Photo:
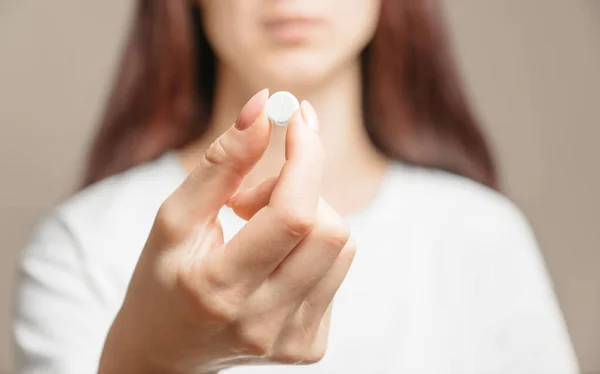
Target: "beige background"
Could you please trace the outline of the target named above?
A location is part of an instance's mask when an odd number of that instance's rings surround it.
[[[473,98],[486,124],[500,158],[506,191],[519,203],[533,223],[543,249],[584,372],[600,372],[600,196],[600,113],[600,0],[452,0],[446,1],[460,59]],[[93,1],[69,0],[40,1],[0,0],[0,228],[2,248],[0,260],[0,372],[11,368],[9,322],[14,265],[31,225],[48,206],[70,193],[80,169],[83,154],[110,83],[110,77],[129,17],[131,1],[115,0]]]

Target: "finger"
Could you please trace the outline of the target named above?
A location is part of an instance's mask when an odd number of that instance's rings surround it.
[[[302,307],[298,309],[284,327],[274,345],[274,349],[271,355],[271,359],[276,362],[287,364],[313,364],[321,360],[325,354],[327,348],[329,329],[331,318],[331,303],[321,319],[312,319],[313,314],[310,310],[306,310]]]
[[[329,329],[331,318],[333,303],[330,303],[327,307],[322,317],[318,323],[317,330],[313,337],[314,338],[313,351],[320,352],[325,352],[327,345]]]
[[[315,327],[311,328],[312,331],[309,331],[309,337],[312,338],[312,344],[309,350],[309,362],[317,362],[323,358],[326,352],[328,344],[328,339],[330,328],[332,308],[331,302],[319,322],[318,318],[316,321]]]
[[[277,177],[273,177],[268,179],[267,179],[257,186],[255,187],[238,193],[229,200],[228,200],[227,205],[232,208],[239,217],[243,219],[248,220],[269,203],[270,198],[274,187],[277,181]]]
[[[304,301],[306,296],[310,291],[330,269],[349,238],[349,231],[342,218],[322,199],[319,204],[319,212],[316,226],[288,256],[281,262],[268,279],[254,295],[261,295],[258,309],[261,316],[267,313],[273,317],[275,315],[274,310],[280,310],[287,318],[292,316]],[[279,321],[282,318],[274,318]]]
[[[298,342],[309,347],[306,351],[303,361],[307,363],[314,363],[322,358],[326,350],[333,303],[333,298],[347,274],[355,254],[355,243],[351,240],[344,248],[334,263],[331,269],[315,288],[313,288],[305,300],[299,306],[288,324],[284,329],[276,346],[281,347],[289,346],[291,342]],[[285,351],[281,356],[285,359]]]
[[[296,340],[310,346],[307,350],[306,357],[303,361],[307,363],[313,363],[321,359],[325,353],[327,346],[330,323],[334,297],[346,276],[348,272],[355,255],[356,246],[353,240],[349,240],[329,271],[311,291],[295,312],[289,323],[284,329],[276,346],[285,346]]]
[[[312,229],[320,189],[322,170],[322,146],[317,133],[308,127],[307,120],[315,127],[316,116],[309,103],[303,102],[302,107],[303,116],[296,112],[288,128],[286,144],[287,161],[277,182],[268,205],[257,212],[226,246],[226,250],[218,252],[214,259],[214,267],[222,272],[222,276],[233,281],[247,292],[251,292],[259,286],[288,254]],[[308,117],[306,122],[304,117]]]
[[[314,229],[293,250],[279,265],[269,278],[269,286],[273,288],[274,294],[282,294],[291,299],[303,298],[321,279],[329,270],[350,238],[350,231],[341,216],[323,200],[319,202],[317,219]]]
[[[312,288],[306,297],[304,303],[309,306],[307,309],[311,310],[311,315],[306,317],[319,322],[327,310],[331,303],[336,293],[342,284],[350,269],[356,253],[356,243],[351,238],[344,247],[327,273],[314,288]]]
[[[271,126],[265,112],[265,108],[268,97],[268,90],[264,89],[251,98],[243,108],[236,123],[217,139],[208,149],[197,167],[165,203],[176,206],[171,210],[178,212],[178,219],[183,220],[194,227],[200,224],[206,224],[212,221],[226,201],[235,193],[245,176],[261,158],[268,146],[270,138]]]

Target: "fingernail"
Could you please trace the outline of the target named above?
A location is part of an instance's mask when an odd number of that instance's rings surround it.
[[[311,104],[308,101],[304,100],[301,103],[301,113],[304,121],[308,127],[317,133],[319,133],[319,123],[318,118],[316,112]]]
[[[254,95],[245,105],[241,111],[236,121],[235,126],[238,130],[245,130],[253,124],[263,111],[269,96],[269,92],[268,89],[264,89]]]

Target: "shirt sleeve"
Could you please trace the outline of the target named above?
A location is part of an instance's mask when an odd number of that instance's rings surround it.
[[[506,199],[502,198],[497,203],[479,211],[470,218],[465,219],[469,222],[468,233],[472,236],[466,243],[471,258],[478,258],[472,267],[478,276],[472,279],[484,287],[471,286],[487,294],[480,299],[485,300],[486,305],[480,309],[485,314],[480,347],[480,362],[491,366],[485,368],[486,372],[520,374],[575,374],[579,372],[577,361],[561,311],[554,292],[551,280],[538,245],[529,224],[519,209]]]
[[[45,220],[33,233],[24,253],[18,275],[18,282],[15,295],[15,307],[13,325],[13,334],[16,357],[17,373],[54,373],[75,374],[96,373],[110,318],[93,287],[93,282],[84,266],[82,249],[74,235],[59,215],[55,214]]]

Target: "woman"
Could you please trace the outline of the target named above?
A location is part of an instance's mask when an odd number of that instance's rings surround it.
[[[576,373],[577,365],[543,263],[526,221],[510,202],[495,191],[497,180],[491,156],[463,94],[444,40],[436,0],[333,0],[325,1],[207,0],[192,4],[183,0],[140,0],[130,42],[90,159],[83,191],[56,209],[35,232],[23,260],[14,328],[20,372],[101,373],[225,372],[240,373]],[[264,106],[270,92],[288,90],[304,100],[287,129],[271,127]]]

